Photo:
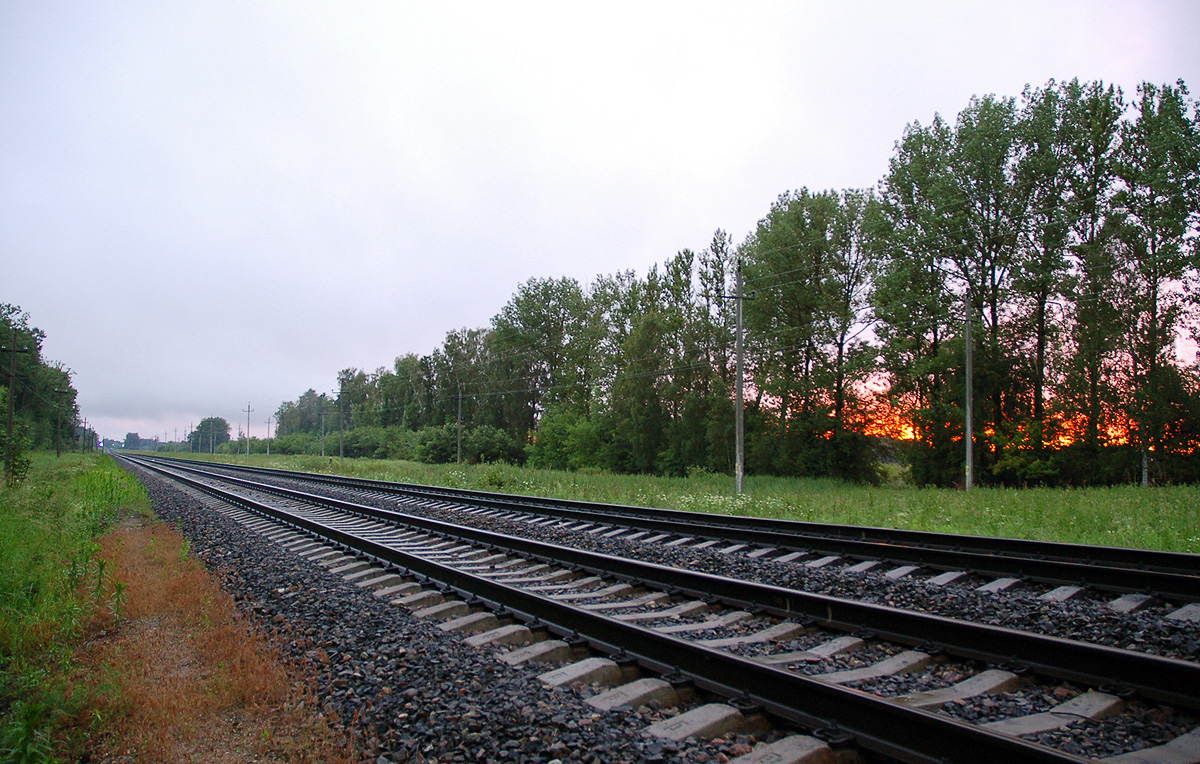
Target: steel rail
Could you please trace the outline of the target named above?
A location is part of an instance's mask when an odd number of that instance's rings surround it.
[[[907,708],[860,691],[833,685],[580,609],[383,545],[318,521],[305,518],[179,474],[160,465],[123,457],[154,471],[252,511],[279,520],[364,555],[479,598],[510,611],[527,622],[541,624],[561,635],[581,635],[603,652],[631,654],[642,666],[657,672],[681,674],[701,688],[759,706],[772,715],[810,729],[835,728],[852,736],[859,746],[913,764],[933,764],[946,761],[995,762],[1084,762],[1089,760],[926,711]]]
[[[716,598],[738,608],[758,608],[777,617],[808,618],[825,628],[844,631],[869,631],[884,639],[911,645],[933,644],[956,656],[997,664],[1023,664],[1037,673],[1096,686],[1123,686],[1155,700],[1200,710],[1200,664],[1127,650],[817,594],[591,552],[445,522],[206,471],[187,462],[175,467],[261,492],[320,505],[467,540],[529,557],[661,587],[701,598]]]
[[[452,499],[475,506],[534,513],[591,522],[622,523],[639,529],[693,536],[711,535],[727,541],[790,549],[805,549],[863,559],[882,559],[946,570],[962,569],[999,577],[1011,576],[1058,584],[1079,584],[1116,592],[1140,592],[1185,601],[1200,600],[1200,555],[1162,551],[892,529],[722,515],[498,494],[237,465],[213,464],[219,468],[436,500]],[[168,462],[190,462],[167,458]]]

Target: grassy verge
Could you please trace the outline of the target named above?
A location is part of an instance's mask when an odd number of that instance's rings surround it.
[[[302,456],[244,456],[202,458],[284,468],[414,483],[696,511],[764,516],[799,520],[1143,548],[1200,553],[1200,487],[1187,486],[1068,489],[1021,489],[981,488],[972,492],[893,485],[870,487],[825,480],[749,477],[743,497],[734,497],[731,477],[707,474],[681,478],[535,470],[502,465],[430,465],[411,462]]]
[[[341,761],[340,743],[320,718],[302,682],[294,681],[263,639],[241,619],[230,597],[219,588],[174,529],[152,518],[144,489],[107,456],[74,456],[61,458],[37,456],[26,482],[0,493],[0,763],[67,761]]]
[[[59,458],[36,454],[26,479],[15,487],[0,487],[0,714],[4,731],[0,744],[0,761],[51,761],[50,733],[90,702],[85,691],[62,680],[70,670],[74,647],[82,637],[87,610],[77,591],[93,566],[92,558],[98,548],[92,539],[121,511],[149,511],[144,489],[107,457],[70,455]]]

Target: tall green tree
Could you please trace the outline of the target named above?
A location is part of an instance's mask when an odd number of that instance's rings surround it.
[[[755,388],[762,393],[755,408],[775,421],[772,430],[779,437],[771,468],[782,474],[838,475],[859,478],[870,476],[872,457],[863,447],[866,442],[851,432],[851,415],[857,407],[859,385],[870,371],[874,355],[863,339],[872,322],[868,290],[877,264],[864,227],[869,195],[859,192],[813,194],[804,189],[781,196],[741,249],[748,285],[757,297],[746,302],[745,311]],[[755,452],[763,455],[768,449],[756,447]]]
[[[1116,190],[1116,163],[1120,140],[1120,123],[1126,108],[1120,90],[1099,82],[1081,84],[1075,79],[1061,88],[1063,106],[1063,139],[1070,151],[1070,171],[1067,176],[1070,269],[1062,283],[1067,313],[1067,347],[1063,378],[1056,390],[1057,407],[1065,420],[1074,419],[1083,425],[1069,435],[1078,438],[1090,463],[1094,465],[1117,403],[1115,362],[1118,354],[1121,319],[1117,291],[1115,250],[1111,241],[1115,229],[1112,198]]]
[[[210,416],[203,419],[190,434],[188,440],[192,450],[198,452],[213,453],[221,445],[230,442],[231,425],[222,417]]]
[[[1122,307],[1128,320],[1125,346],[1129,392],[1126,408],[1136,423],[1136,432],[1142,452],[1142,483],[1149,482],[1149,452],[1168,445],[1168,429],[1172,418],[1167,391],[1181,387],[1175,339],[1182,326],[1189,299],[1183,287],[1197,272],[1196,234],[1200,205],[1200,131],[1195,104],[1187,99],[1188,89],[1180,82],[1175,86],[1144,83],[1139,89],[1135,118],[1124,123],[1115,172],[1122,186],[1114,195],[1118,264],[1117,279],[1122,288]]]
[[[534,430],[539,416],[549,407],[564,407],[579,412],[588,411],[594,375],[594,341],[589,335],[593,327],[588,314],[588,302],[581,287],[573,278],[532,279],[520,285],[516,293],[493,320],[490,344],[493,349],[499,392],[510,432],[523,439]]]

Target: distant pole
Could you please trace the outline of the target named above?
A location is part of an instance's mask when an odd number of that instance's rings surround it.
[[[15,374],[15,368],[17,337],[17,332],[14,325],[10,349],[10,362],[9,379],[7,393],[7,437],[5,445],[4,465],[6,483],[11,483],[14,472],[15,451],[13,442],[14,422]]]
[[[56,389],[55,391],[58,395],[56,399],[56,423],[55,434],[56,458],[61,458],[61,396],[65,391]]]
[[[339,392],[339,459],[344,458],[344,405],[341,399],[341,395]]]
[[[460,382],[458,393],[457,420],[457,463],[461,464],[462,460],[462,385]]]
[[[271,429],[271,424],[273,416],[269,415],[268,420],[266,420],[267,428],[266,454],[270,456]]]
[[[742,260],[739,258],[737,266],[735,288],[736,322],[735,354],[736,360],[735,429],[735,493],[740,496],[743,492],[744,472],[744,406],[743,329]]]
[[[974,482],[973,411],[973,369],[972,310],[970,289],[968,285],[966,303],[966,312],[964,332],[965,342],[965,410],[965,491],[971,491]]]
[[[251,407],[248,401],[247,407],[244,411],[247,415],[246,444],[246,455],[249,456],[250,452],[250,414],[254,411]]]
[[[325,413],[326,412],[322,411],[321,418],[321,456],[324,457],[325,455],[325,439],[326,435],[325,424]]]

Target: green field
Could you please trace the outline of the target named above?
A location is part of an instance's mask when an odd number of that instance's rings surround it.
[[[535,470],[499,464],[471,465],[433,465],[403,461],[262,455],[209,457],[203,459],[403,482],[612,503],[823,522],[1145,548],[1200,553],[1200,487],[1181,486],[1068,489],[1026,489],[980,488],[971,492],[892,485],[871,487],[826,480],[747,477],[743,497],[734,497],[732,477],[706,474],[683,478]]]

